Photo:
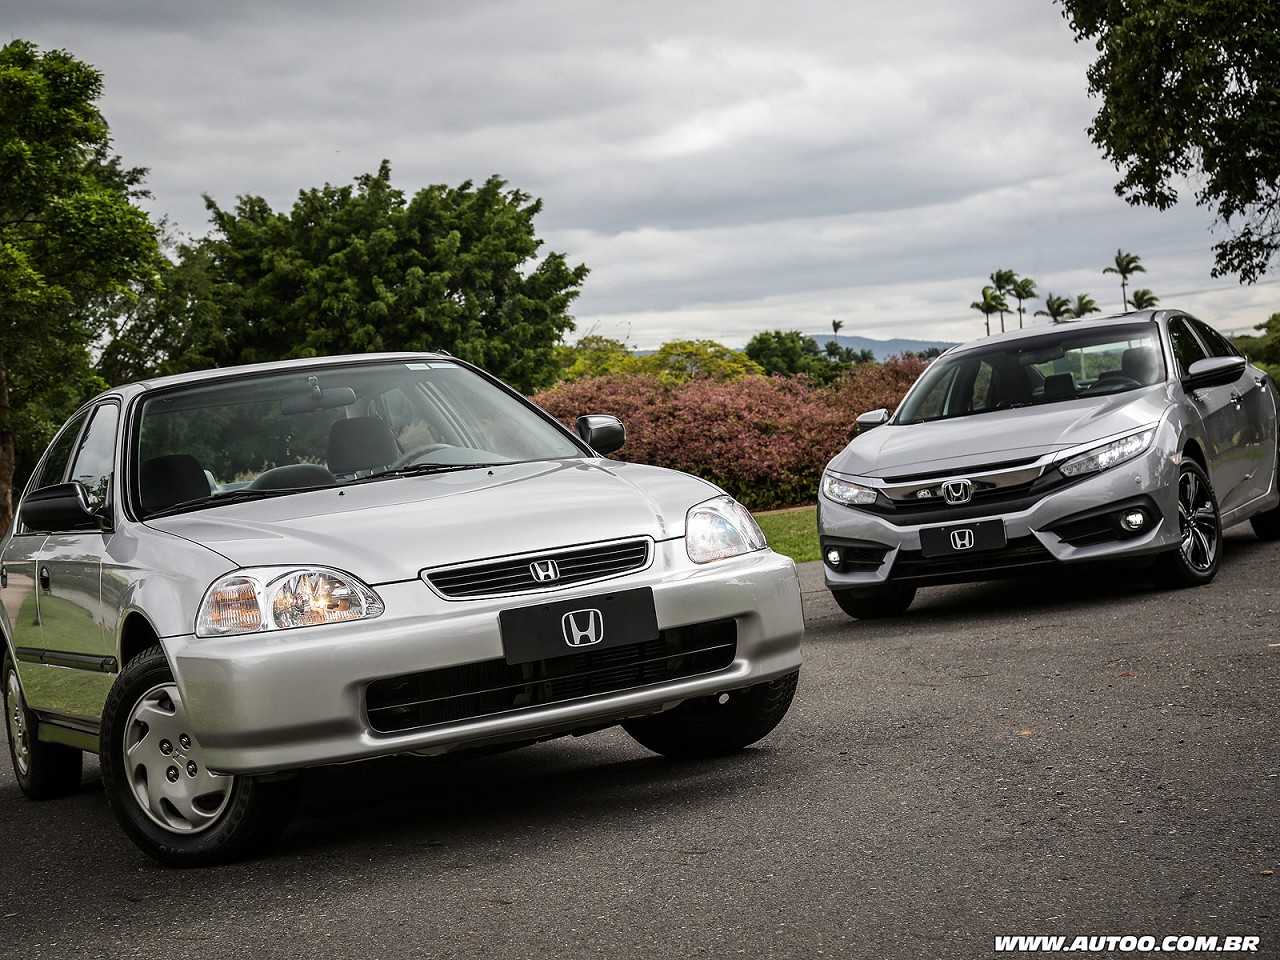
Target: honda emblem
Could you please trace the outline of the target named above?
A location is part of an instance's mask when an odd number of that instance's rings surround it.
[[[966,528],[952,531],[950,535],[951,544],[955,550],[960,551],[972,549],[975,541],[974,530]]]
[[[529,566],[530,572],[534,580],[539,583],[547,583],[557,581],[560,577],[560,570],[555,560],[548,559],[531,562]]]
[[[943,497],[948,504],[959,505],[969,503],[973,496],[973,483],[968,479],[958,479],[945,482],[942,486]]]
[[[571,647],[580,647],[598,644],[604,639],[604,630],[602,614],[599,609],[583,609],[565,613],[562,618],[562,632],[566,644]]]

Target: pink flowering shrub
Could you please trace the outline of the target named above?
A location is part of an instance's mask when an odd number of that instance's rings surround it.
[[[752,509],[765,509],[813,502],[822,468],[853,436],[857,414],[879,407],[894,408],[924,366],[923,361],[896,358],[883,364],[863,364],[829,387],[820,387],[804,377],[750,377],[726,383],[705,379],[672,385],[648,375],[613,375],[566,382],[531,398],[571,427],[576,415],[607,412],[620,417],[627,426],[627,444],[614,457],[683,470],[714,482]]]

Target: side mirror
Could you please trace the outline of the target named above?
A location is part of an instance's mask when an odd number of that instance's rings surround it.
[[[891,415],[887,409],[882,408],[861,414],[856,418],[856,422],[859,432],[871,429],[882,425],[888,421]]]
[[[1235,356],[1206,358],[1192,363],[1182,382],[1185,388],[1192,390],[1230,384],[1239,379],[1244,373],[1247,362],[1243,357]]]
[[[27,496],[21,507],[21,521],[28,529],[39,531],[59,531],[91,529],[99,529],[99,519],[89,504],[84,486],[79,481],[70,481],[38,489]]]
[[[577,432],[584,442],[599,454],[606,455],[620,449],[624,446],[626,438],[624,424],[614,416],[597,414],[578,417],[576,421]]]

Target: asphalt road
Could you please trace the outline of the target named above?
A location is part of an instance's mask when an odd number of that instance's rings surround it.
[[[909,616],[881,623],[852,624],[830,603],[815,567],[803,570],[810,630],[798,701],[781,728],[763,744],[731,760],[676,766],[647,754],[617,730],[495,756],[449,761],[396,760],[309,773],[304,813],[270,854],[253,862],[200,872],[167,872],[148,861],[114,828],[93,767],[76,797],[38,806],[21,798],[6,761],[0,763],[0,954],[16,957],[530,957],[815,956],[896,958],[988,956],[996,933],[1261,935],[1263,957],[1280,954],[1280,608],[1280,544],[1259,544],[1245,528],[1229,533],[1223,571],[1211,587],[1169,594],[1114,571],[924,591]]]

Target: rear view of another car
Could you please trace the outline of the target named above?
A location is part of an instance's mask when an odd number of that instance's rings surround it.
[[[1280,537],[1280,487],[1277,482],[1277,421],[1274,385],[1212,328],[1178,311],[1149,311],[1112,318],[1056,324],[980,340],[951,350],[929,366],[893,415],[881,410],[859,417],[860,433],[825,470],[819,498],[819,524],[827,585],[844,611],[859,619],[905,612],[921,587],[1041,572],[1064,563],[1149,557],[1168,586],[1190,586],[1210,582],[1219,568],[1222,528],[1249,519],[1261,538]]]

